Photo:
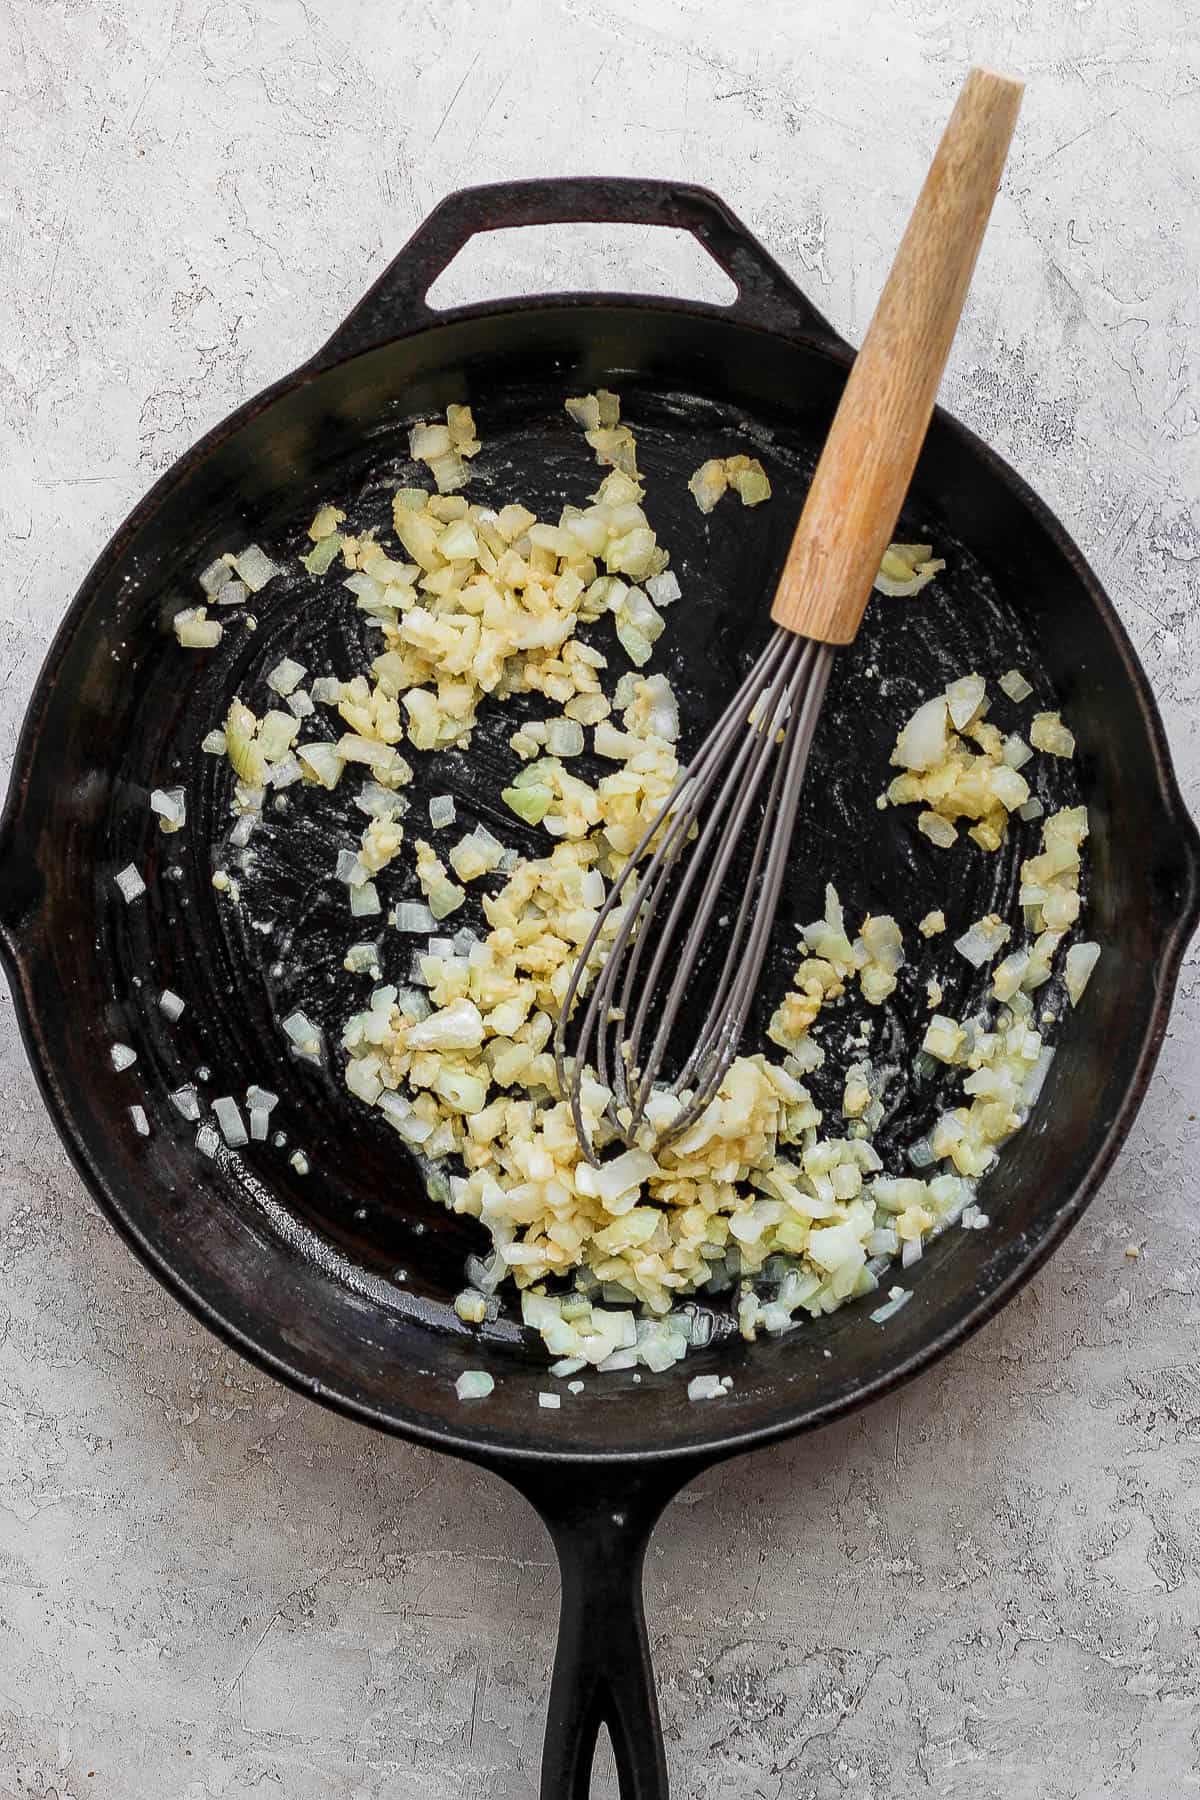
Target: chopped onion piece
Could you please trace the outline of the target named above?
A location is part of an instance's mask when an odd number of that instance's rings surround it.
[[[217,729],[208,732],[201,742],[200,749],[204,753],[222,756],[226,754],[227,744],[225,731]]]
[[[469,1289],[457,1294],[454,1303],[454,1308],[458,1317],[468,1324],[482,1324],[487,1316],[487,1300],[481,1292]]]
[[[1068,950],[1065,961],[1064,979],[1072,1006],[1077,1004],[1086,988],[1101,953],[1100,945],[1089,940],[1073,944]]]
[[[149,1121],[144,1108],[140,1105],[135,1104],[130,1106],[128,1110],[136,1132],[139,1136],[148,1137],[151,1131]]]
[[[266,676],[266,682],[276,693],[285,698],[293,693],[307,674],[305,667],[286,655]]]
[[[258,592],[275,576],[280,572],[278,567],[269,559],[258,545],[252,544],[233,557],[233,565],[242,581],[251,592]]]
[[[307,1175],[310,1171],[310,1164],[307,1156],[301,1149],[294,1150],[289,1158],[290,1166],[301,1176]]]
[[[223,635],[223,627],[220,622],[208,619],[204,606],[183,610],[176,614],[173,621],[175,635],[181,647],[191,649],[212,649],[219,644]]]
[[[723,1378],[713,1375],[703,1375],[691,1378],[686,1389],[689,1402],[697,1402],[725,1397],[732,1384],[732,1377]]]
[[[890,759],[893,764],[919,773],[933,768],[944,760],[948,747],[947,729],[949,712],[946,696],[938,693],[920,706],[900,732]]]
[[[381,912],[381,902],[374,882],[365,881],[361,885],[350,887],[350,912],[354,917],[371,916]]]
[[[911,597],[920,592],[945,566],[944,560],[933,558],[931,544],[892,543],[886,549],[873,585],[876,591],[890,597]]]
[[[159,997],[159,1007],[169,1021],[174,1022],[180,1018],[185,1009],[185,1003],[181,997],[169,989],[163,989]]]
[[[1020,703],[1029,698],[1033,691],[1032,687],[1020,671],[1014,668],[1006,672],[999,680],[999,685],[1003,692],[1015,703]]]
[[[289,753],[271,767],[268,778],[271,789],[280,790],[302,780],[304,771],[297,757]]]
[[[899,1311],[908,1301],[911,1297],[911,1292],[898,1287],[894,1287],[890,1289],[888,1301],[872,1312],[870,1316],[873,1322],[880,1324],[885,1323]]]
[[[111,1045],[110,1054],[113,1067],[119,1073],[132,1066],[137,1060],[137,1053],[130,1046],[120,1042],[116,1042]]]
[[[205,593],[211,598],[216,596],[219,592],[232,578],[232,570],[225,557],[221,555],[203,569],[198,577],[199,583]]]
[[[1058,712],[1045,712],[1035,715],[1030,727],[1029,737],[1034,749],[1063,758],[1073,757],[1075,749],[1075,738],[1071,731],[1064,725]]]
[[[991,914],[971,925],[967,931],[955,941],[955,948],[974,968],[979,968],[993,957],[1011,936],[1011,927],[1001,921],[997,914]]]
[[[213,1100],[212,1105],[217,1122],[226,1143],[230,1148],[242,1146],[248,1141],[247,1132],[239,1108],[232,1096],[221,1096]]]
[[[946,849],[953,847],[957,840],[957,832],[954,825],[939,814],[928,810],[920,812],[917,822],[918,829],[936,845]]]
[[[344,760],[335,745],[323,741],[300,746],[296,753],[308,777],[328,789],[336,788],[344,767]]]
[[[494,1390],[495,1382],[491,1374],[485,1371],[469,1370],[463,1372],[455,1381],[455,1391],[460,1402],[487,1398]]]
[[[391,916],[391,922],[398,931],[406,933],[428,934],[433,930],[436,922],[430,907],[420,902],[404,901],[397,904]]]
[[[146,890],[146,885],[136,868],[131,864],[117,872],[114,878],[116,884],[127,904],[140,897]]]
[[[150,793],[150,809],[159,816],[161,829],[165,832],[169,833],[179,830],[186,822],[186,801],[185,790],[181,787],[170,790],[156,789]]]
[[[195,1144],[198,1151],[202,1154],[211,1159],[215,1157],[220,1145],[220,1138],[217,1131],[210,1126],[206,1124],[201,1126],[196,1135]]]
[[[584,735],[582,726],[576,721],[566,718],[550,720],[547,731],[546,746],[550,755],[557,757],[572,757],[582,754],[584,747]]]
[[[676,574],[669,569],[660,574],[649,577],[645,582],[646,591],[654,605],[658,607],[670,605],[681,597],[681,588]]]
[[[188,1084],[170,1093],[169,1099],[183,1118],[191,1123],[197,1121],[200,1116],[200,1106],[197,1091],[194,1085]]]
[[[456,815],[456,805],[452,795],[435,795],[429,799],[429,813],[430,823],[433,828],[441,828],[454,822]]]
[[[342,848],[338,854],[335,870],[336,879],[352,887],[360,887],[367,879],[369,871],[365,867],[357,853]]]
[[[993,971],[992,992],[995,998],[1003,1002],[1008,1002],[1021,987],[1029,967],[1030,955],[1029,950],[1017,950],[1002,960]]]
[[[323,1056],[321,1030],[298,1008],[282,1021],[282,1028],[290,1040],[296,1053],[310,1061],[319,1062]]]
[[[541,823],[550,808],[554,797],[550,789],[539,784],[532,784],[521,788],[513,786],[502,790],[501,798],[519,818],[531,826]]]
[[[496,869],[503,852],[503,846],[489,834],[478,829],[459,840],[449,851],[447,859],[460,881],[467,882]]]
[[[961,732],[975,719],[986,697],[986,683],[978,674],[972,673],[951,683],[944,692],[950,719],[955,729]]]
[[[561,1408],[561,1396],[556,1393],[541,1390],[538,1394],[538,1404],[540,1409],[555,1410]]]

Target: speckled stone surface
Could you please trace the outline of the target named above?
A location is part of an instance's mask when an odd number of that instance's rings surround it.
[[[900,221],[968,56],[1020,69],[1031,83],[1018,145],[944,394],[1063,514],[1113,593],[1156,685],[1189,797],[1200,778],[1198,561],[1200,40],[1172,0],[838,0],[730,0],[438,0],[436,7],[328,0],[8,0],[0,8],[0,388],[0,756],[6,765],[46,641],[96,551],[147,483],[212,422],[316,346],[439,196],[474,179],[601,170],[689,177],[718,188],[849,336],[861,333]],[[816,1439],[724,1467],[668,1511],[649,1558],[648,1595],[675,1790],[682,1800],[1159,1800],[1200,1793],[1200,1413],[1194,1112],[1200,1110],[1200,981],[1192,955],[1158,1073],[1131,1141],[1084,1227],[1002,1318],[902,1396]],[[66,1800],[496,1800],[533,1795],[557,1586],[547,1538],[501,1483],[358,1429],[287,1395],[208,1338],[135,1265],[80,1190],[35,1093],[4,993],[0,1007],[0,1796]],[[686,244],[580,231],[476,245],[442,286],[445,299],[553,285],[714,286]]]

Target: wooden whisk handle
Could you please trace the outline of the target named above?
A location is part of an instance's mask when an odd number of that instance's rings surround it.
[[[1023,92],[1022,83],[980,68],[970,70],[938,147],[847,384],[805,502],[773,604],[772,619],[795,632],[830,643],[848,643],[856,635],[882,555],[890,540],[917,460],[999,182]]]

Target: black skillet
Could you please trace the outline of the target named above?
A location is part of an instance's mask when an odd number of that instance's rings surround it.
[[[1078,758],[1038,777],[1049,805],[1083,794],[1092,817],[1087,929],[1105,948],[1082,1009],[1062,1017],[1058,1053],[1035,1113],[982,1191],[991,1229],[946,1234],[908,1277],[912,1301],[882,1328],[858,1305],[776,1340],[742,1345],[720,1300],[710,1311],[714,1343],[672,1371],[592,1378],[557,1411],[539,1409],[547,1358],[511,1313],[470,1334],[450,1310],[477,1228],[443,1211],[393,1133],[340,1087],[335,1032],[371,984],[341,970],[347,942],[366,936],[329,871],[354,816],[344,797],[296,805],[261,828],[238,908],[212,890],[213,866],[239,867],[227,833],[228,773],[197,747],[236,689],[265,704],[262,674],[289,648],[316,673],[359,667],[368,641],[347,597],[293,571],[317,501],[338,499],[360,524],[385,517],[388,488],[419,473],[406,461],[406,423],[455,401],[472,402],[485,441],[471,492],[548,506],[590,491],[598,473],[561,400],[602,383],[618,388],[641,445],[651,515],[684,580],[667,640],[693,743],[766,629],[767,597],[852,352],[719,200],[700,189],[652,182],[584,180],[509,184],[458,192],[440,205],[320,353],[212,431],[171,469],[121,527],[78,593],[49,652],[19,744],[0,844],[0,932],[26,1044],[52,1116],[83,1179],[132,1248],[177,1298],[229,1344],[295,1388],[366,1423],[476,1461],[517,1485],[550,1526],[562,1568],[562,1615],[541,1782],[545,1800],[582,1800],[601,1721],[610,1727],[624,1796],[661,1800],[667,1781],[641,1602],[643,1549],[663,1506],[700,1468],[827,1421],[889,1390],[965,1339],[1018,1290],[1084,1211],[1130,1126],[1158,1055],[1182,951],[1198,916],[1200,849],[1180,800],[1153,697],[1115,612],[1069,536],[1012,470],[958,423],[938,413],[914,484],[903,534],[929,536],[950,566],[919,602],[874,601],[861,640],[839,660],[810,774],[782,935],[763,1004],[787,974],[787,921],[816,915],[830,874],[853,916],[886,906],[907,923],[944,904],[952,928],[906,975],[897,1006],[879,1015],[871,1055],[894,1072],[880,1145],[892,1159],[945,1102],[914,1056],[929,973],[941,976],[952,1012],[974,997],[948,939],[992,904],[1012,902],[1016,863],[1035,846],[1037,826],[1019,827],[1001,854],[932,852],[903,812],[874,810],[896,726],[921,696],[973,666],[993,678],[1018,663],[1037,689],[1025,713],[996,703],[1002,724],[1060,703],[1079,738]],[[623,296],[560,295],[434,312],[423,299],[432,281],[476,231],[575,220],[653,223],[691,231],[738,286],[730,308]],[[169,625],[210,557],[254,538],[293,570],[256,598],[257,632],[232,623],[217,653],[185,656]],[[257,1081],[285,1096],[273,1120],[289,1141],[205,1158],[166,1093],[192,1079],[206,1100]],[[416,807],[438,790],[531,849],[497,801],[511,721],[492,719],[470,753],[418,773]],[[760,453],[777,488],[772,505],[699,517],[683,484],[703,457],[738,446]],[[298,1002],[320,1019],[331,1039],[330,1074],[289,1060],[277,1017]],[[185,785],[188,827],[163,837],[146,809],[149,789]],[[711,1370],[734,1376],[724,1401],[688,1404],[686,1379]],[[485,1364],[497,1381],[488,1401],[460,1404],[455,1377]],[[111,877],[132,860],[149,887],[126,907]],[[137,1049],[136,1067],[118,1075],[107,1052],[114,1039]],[[172,1026],[155,1003],[165,985],[189,1002]],[[384,931],[385,969],[402,978],[407,953]],[[385,905],[413,891],[405,873],[383,882]],[[136,1135],[128,1106],[148,1111],[152,1135]],[[1064,1012],[1059,984],[1043,991],[1051,1011]]]

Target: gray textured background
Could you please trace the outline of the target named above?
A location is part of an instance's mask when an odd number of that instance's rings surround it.
[[[375,4],[362,0],[0,0],[0,223],[0,756],[6,764],[46,640],[93,555],[151,479],[224,412],[313,349],[442,192],[475,179],[601,170],[685,176],[717,187],[846,332],[859,334],[963,63],[973,54],[1022,71],[1031,83],[1018,146],[946,387],[949,403],[1014,461],[1069,522],[1119,603],[1162,702],[1188,794],[1197,784],[1197,320],[1200,45],[1172,0],[841,0],[827,7],[793,0],[510,0]],[[1005,1316],[901,1397],[815,1440],[732,1465],[694,1486],[667,1514],[650,1556],[648,1592],[676,1792],[706,1800],[1099,1800],[1200,1794],[1195,1177],[1200,1001],[1193,958],[1155,1082],[1128,1148],[1083,1228]],[[3,994],[0,1027],[0,1795],[108,1800],[480,1800],[533,1794],[556,1586],[547,1539],[524,1505],[497,1482],[359,1430],[285,1394],[209,1339],[135,1266],[81,1192],[36,1097]],[[449,299],[549,285],[711,285],[686,245],[578,232],[477,246],[444,286]]]

